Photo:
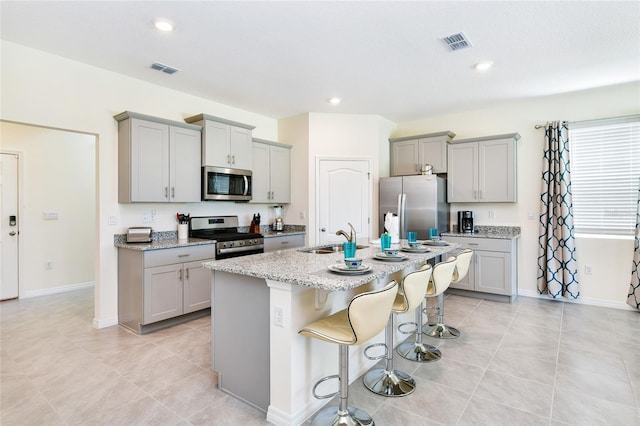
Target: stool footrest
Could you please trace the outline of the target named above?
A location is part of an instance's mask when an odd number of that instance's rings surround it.
[[[367,346],[364,351],[364,355],[367,359],[372,360],[377,360],[386,358],[388,354],[388,348],[386,344],[387,343],[378,343]],[[376,348],[377,347],[384,347],[385,350],[383,354],[376,356],[370,356],[368,353],[369,350]]]
[[[318,395],[316,391],[317,387],[323,383],[329,380],[336,379],[340,380],[340,376],[338,375],[331,375],[323,378],[319,380],[314,384],[312,392],[314,398],[319,399],[324,399],[331,398],[339,394],[341,392],[337,391],[329,394],[323,395]]]
[[[418,326],[416,322],[404,322],[406,323],[399,324],[397,328],[400,333],[405,334],[411,334],[415,333],[418,329]],[[403,330],[403,327],[408,327],[408,325],[412,327],[410,331],[408,330]]]

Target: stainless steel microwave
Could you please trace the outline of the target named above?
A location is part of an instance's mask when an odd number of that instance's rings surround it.
[[[202,166],[202,200],[233,201],[250,201],[252,198],[252,171],[248,170],[224,168],[225,167]]]

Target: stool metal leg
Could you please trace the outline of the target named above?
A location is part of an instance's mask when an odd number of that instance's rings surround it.
[[[399,345],[397,349],[397,353],[404,358],[416,362],[430,362],[439,360],[443,354],[434,346],[423,343],[421,330],[422,324],[422,311],[423,309],[422,304],[415,310],[416,326],[415,341],[406,341]]]
[[[444,324],[444,293],[438,294],[438,309],[437,320],[436,324],[431,324],[425,325],[422,329],[423,333],[430,337],[446,339],[458,338],[461,334],[460,331],[455,328],[448,326]]]
[[[345,345],[339,345],[339,379],[340,383],[339,400],[339,406],[332,406],[321,409],[312,420],[311,425],[316,426],[374,426],[375,424],[371,416],[362,410],[357,408],[348,406],[348,394],[349,378],[348,374],[349,354],[349,346]]]
[[[416,384],[414,379],[406,373],[399,370],[394,370],[393,365],[393,335],[394,331],[393,326],[393,319],[394,315],[392,313],[385,329],[385,345],[386,349],[385,360],[385,368],[375,368],[368,371],[363,377],[363,383],[370,391],[383,396],[405,396],[411,394],[415,389]]]

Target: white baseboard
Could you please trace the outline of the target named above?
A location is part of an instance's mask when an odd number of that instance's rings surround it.
[[[29,291],[25,291],[19,298],[29,298],[61,293],[82,289],[94,287],[94,282],[92,281],[90,282],[80,283],[42,289]]]
[[[636,310],[624,302],[616,302],[599,299],[587,298],[581,297],[578,299],[569,299],[563,298],[553,299],[545,295],[540,295],[537,291],[525,290],[520,289],[517,295],[522,296],[536,298],[548,300],[553,300],[570,303],[580,304],[603,307],[616,309],[629,310]]]
[[[114,318],[110,318],[104,319],[94,318],[93,321],[93,327],[97,329],[105,328],[108,327],[113,326],[118,324],[118,318],[116,317]]]

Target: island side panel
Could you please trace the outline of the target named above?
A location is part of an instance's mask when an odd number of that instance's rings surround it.
[[[269,290],[264,279],[234,274],[214,270],[213,276],[212,295],[213,306],[212,319],[212,340],[213,370],[219,374],[218,385],[220,389],[237,397],[266,413],[270,398],[270,369]]]

